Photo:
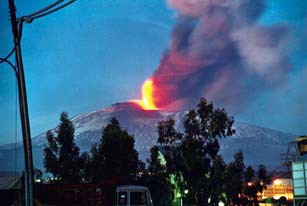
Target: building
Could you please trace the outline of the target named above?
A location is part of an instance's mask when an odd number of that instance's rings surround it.
[[[21,191],[22,185],[22,176],[16,172],[0,172],[0,189],[1,205],[9,205],[21,203],[22,197]]]
[[[294,196],[294,205],[296,206],[307,205],[307,164],[307,160],[300,160],[292,163],[292,168]]]
[[[279,204],[281,203],[288,204],[293,202],[293,182],[291,178],[289,177],[285,177],[281,178],[275,178],[272,182],[272,184],[268,185],[266,189],[261,193],[258,193],[258,199],[264,202],[260,205],[264,206],[269,205],[275,204],[273,203]]]

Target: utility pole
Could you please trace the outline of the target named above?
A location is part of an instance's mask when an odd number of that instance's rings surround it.
[[[23,144],[24,148],[25,170],[25,189],[24,187],[25,195],[25,206],[34,206],[34,191],[33,193],[34,183],[33,166],[32,151],[31,136],[29,119],[28,110],[26,87],[23,64],[22,57],[20,42],[21,42],[23,23],[31,23],[32,21],[56,12],[69,5],[77,0],[57,0],[53,3],[43,8],[28,15],[23,16],[20,18],[16,18],[16,9],[14,0],[8,0],[10,17],[12,30],[13,35],[14,47],[8,55],[4,58],[0,58],[0,64],[4,62],[8,64],[12,67],[16,75],[18,86],[19,105],[20,109],[20,114],[22,129]],[[9,58],[15,51],[15,56],[16,66],[13,65]]]
[[[32,147],[31,142],[31,138],[30,125],[29,121],[27,100],[26,87],[25,81],[23,64],[20,44],[23,20],[21,19],[18,23],[16,16],[16,10],[14,0],[8,0],[9,4],[9,8],[13,37],[15,48],[15,56],[17,68],[17,77],[18,87],[19,101],[22,130],[23,144],[24,148],[25,164],[25,206],[34,206],[34,198],[33,187],[34,183],[33,170]]]

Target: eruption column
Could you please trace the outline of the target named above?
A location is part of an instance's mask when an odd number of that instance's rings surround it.
[[[140,100],[131,100],[134,102],[138,104],[145,110],[158,110],[158,109],[155,105],[153,101],[153,96],[152,98],[153,90],[153,83],[151,79],[147,79],[144,83],[142,87],[142,99]]]

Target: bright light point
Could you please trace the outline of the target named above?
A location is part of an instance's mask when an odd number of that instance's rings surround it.
[[[183,193],[188,194],[188,190],[187,189],[183,191],[185,192]]]
[[[144,83],[142,87],[142,99],[140,100],[132,100],[132,101],[137,103],[145,110],[158,110],[158,109],[155,105],[153,101],[152,95],[153,91],[153,83],[151,79],[147,79]]]
[[[253,185],[252,182],[248,182],[247,184],[248,186],[252,186]]]
[[[274,185],[281,185],[282,181],[278,179],[275,179],[273,182]]]

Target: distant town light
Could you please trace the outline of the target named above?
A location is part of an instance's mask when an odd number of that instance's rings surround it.
[[[250,188],[253,184],[252,182],[248,182],[247,184]]]

